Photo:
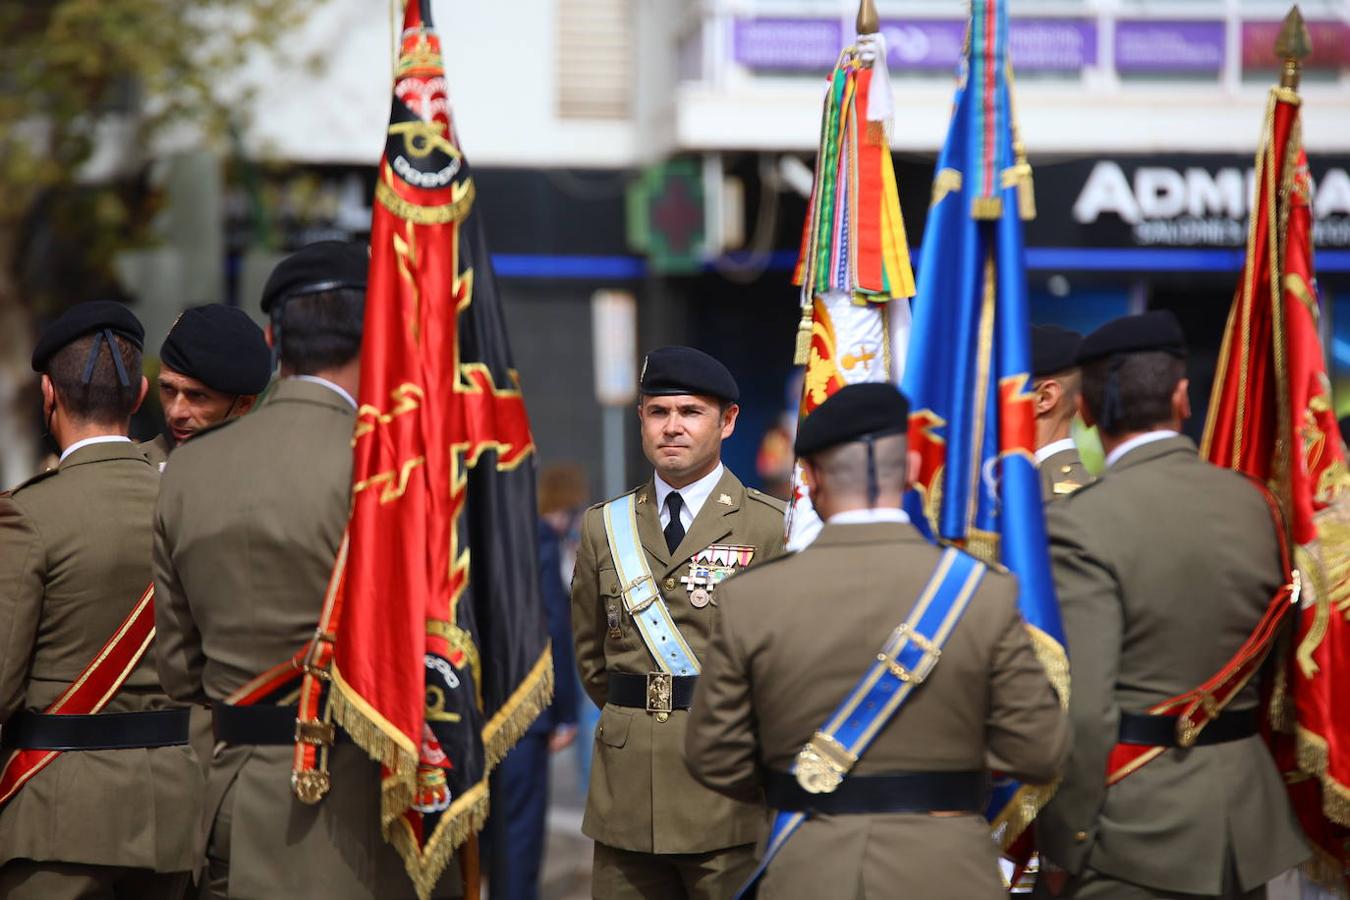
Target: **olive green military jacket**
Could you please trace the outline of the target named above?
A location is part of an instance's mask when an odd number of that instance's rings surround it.
[[[1038,464],[1042,485],[1042,494],[1044,502],[1049,503],[1071,494],[1092,481],[1093,477],[1086,468],[1076,448],[1069,448],[1053,454]]]
[[[167,691],[178,700],[218,703],[259,674],[290,657],[313,636],[349,511],[355,410],[337,392],[318,384],[288,378],[253,412],[203,432],[176,449],[166,470],[155,520],[154,565],[157,593],[158,667]],[[219,749],[209,765],[205,828],[228,828],[230,897],[412,898],[416,895],[399,857],[380,835],[380,770],[356,745],[342,741],[330,755],[331,792],[316,806],[303,805],[291,794],[291,746],[232,746]],[[452,865],[441,885],[453,885],[460,879]]]
[[[159,435],[154,438],[137,444],[138,448],[158,471],[162,472],[173,449],[169,439],[163,435]]]
[[[1071,659],[1071,717],[1075,746],[1059,791],[1037,820],[1040,853],[1073,874],[1088,868],[1158,890],[1217,896],[1229,860],[1235,862],[1242,890],[1251,890],[1307,857],[1277,770],[1261,737],[1167,752],[1111,787],[1106,786],[1107,755],[1116,742],[1120,711],[1137,712],[1194,688],[1219,671],[1254,629],[1282,579],[1272,515],[1256,489],[1239,475],[1201,460],[1191,440],[1176,435],[1127,451],[1099,480],[1046,510],[1054,574]],[[1228,707],[1247,710],[1260,702],[1255,679]]]
[[[891,632],[906,620],[943,552],[925,541],[911,525],[895,523],[826,524],[817,539],[802,552],[737,576],[724,585],[723,615],[708,652],[687,730],[687,762],[696,779],[732,797],[752,797],[760,786],[762,769],[789,772],[796,754],[863,677]],[[880,732],[852,771],[865,775],[920,771],[1004,771],[1028,783],[1047,783],[1057,775],[1068,751],[1068,722],[1043,667],[1036,658],[1016,603],[1017,585],[1014,577],[989,571],[951,635],[933,672]],[[992,900],[1005,896],[990,828],[982,815],[939,816],[898,814],[815,816],[800,827],[770,865],[758,893],[761,898],[884,897],[901,895],[932,900]]]
[[[683,762],[683,751],[688,711],[676,709],[664,723],[643,710],[606,704],[608,671],[642,674],[658,669],[630,615],[624,610],[618,577],[606,537],[601,504],[586,511],[572,585],[572,612],[578,665],[585,691],[602,710],[596,739],[583,833],[601,843],[627,850],[660,853],[699,853],[754,842],[763,808],[752,800],[733,800],[707,790],[692,779]],[[635,490],[638,531],[650,567],[674,622],[699,660],[704,659],[714,626],[725,607],[719,586],[713,592],[714,603],[695,609],[680,578],[687,573],[692,556],[712,544],[754,547],[751,567],[784,553],[784,503],[746,487],[727,469],[673,554],[668,551],[660,523],[653,480]],[[618,636],[609,632],[608,615],[614,610]]]
[[[91,662],[122,623],[150,584],[151,525],[160,475],[131,442],[94,443],[78,449],[57,467],[0,497],[0,726],[19,710],[41,711],[54,702]],[[200,849],[196,842],[203,786],[199,763],[189,746],[64,752],[28,782],[0,812],[0,864],[15,859],[136,867],[165,872],[192,870]],[[176,707],[160,686],[151,649],[104,708],[109,714]]]

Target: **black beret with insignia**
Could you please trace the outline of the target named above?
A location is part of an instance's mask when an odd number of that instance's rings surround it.
[[[338,241],[321,241],[306,246],[281,261],[272,272],[265,285],[261,299],[261,307],[264,313],[271,314],[273,305],[293,297],[347,288],[365,291],[370,257],[365,243]]]
[[[885,382],[868,382],[845,386],[829,397],[801,422],[794,446],[795,454],[801,458],[838,445],[865,439],[903,433],[908,430],[909,402],[903,393],[892,384]]]
[[[173,325],[161,348],[161,359],[164,366],[201,382],[211,389],[227,394],[256,395],[265,389],[271,377],[271,353],[262,331],[242,309],[221,304],[210,304],[185,310]]]
[[[139,349],[143,348],[144,328],[132,311],[122,303],[108,300],[82,302],[71,307],[43,331],[33,352],[31,363],[34,371],[43,372],[52,356],[73,341],[90,334],[115,334],[128,340]],[[114,354],[116,360],[120,370],[120,357]]]
[[[1186,341],[1179,322],[1171,311],[1159,310],[1137,315],[1124,316],[1108,322],[1084,338],[1077,355],[1079,365],[1112,356],[1139,352],[1160,351],[1182,358],[1187,355]]]
[[[1076,366],[1076,357],[1083,338],[1078,332],[1055,325],[1032,326],[1031,336],[1032,375],[1039,378],[1068,370]]]
[[[728,402],[736,402],[739,397],[739,390],[735,379],[723,364],[711,356],[694,348],[685,346],[668,346],[651,351],[644,360],[639,389],[641,394],[651,396],[689,395],[710,396]]]

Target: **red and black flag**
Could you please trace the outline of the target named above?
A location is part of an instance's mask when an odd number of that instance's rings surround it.
[[[475,201],[475,182],[456,135],[447,94],[439,40],[432,28],[429,0],[411,0],[406,5],[387,141],[376,184],[358,415],[354,438],[353,507],[346,544],[332,580],[332,713],[339,726],[384,766],[382,824],[386,838],[398,848],[421,896],[428,896],[454,851],[482,826],[488,811],[488,773],[547,704],[552,693],[552,664],[536,580],[534,447]],[[298,744],[297,779],[313,768],[312,754]]]
[[[1201,452],[1214,463],[1246,473],[1268,486],[1280,506],[1297,573],[1300,601],[1292,641],[1280,660],[1266,733],[1295,810],[1316,853],[1308,871],[1344,893],[1350,890],[1350,721],[1345,714],[1350,678],[1350,470],[1331,404],[1330,387],[1319,331],[1321,311],[1313,258],[1311,182],[1301,136],[1301,98],[1297,91],[1300,61],[1311,49],[1297,6],[1287,18],[1276,51],[1285,62],[1281,84],[1271,90],[1256,161],[1256,187],[1244,267],[1226,328]]]

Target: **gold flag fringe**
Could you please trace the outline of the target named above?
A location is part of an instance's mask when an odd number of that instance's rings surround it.
[[[484,727],[482,737],[484,745],[488,771],[495,767],[517,741],[521,738],[541,712],[551,703],[554,689],[554,680],[551,646],[546,646],[545,650],[516,690]]]
[[[1328,745],[1323,737],[1299,725],[1296,730],[1297,746],[1297,760],[1299,768],[1320,780],[1322,791],[1322,809],[1327,818],[1339,825],[1350,827],[1350,786],[1343,785],[1330,774],[1328,764]]]
[[[1003,849],[1008,849],[1032,823],[1038,814],[1054,795],[1060,783],[1060,778],[1047,785],[1025,785],[1018,790],[1013,799],[992,823],[994,834]],[[1027,628],[1036,657],[1041,662],[1063,708],[1067,710],[1070,692],[1069,661],[1063,647],[1041,629],[1028,624]]]
[[[415,796],[418,753],[410,751],[401,734],[395,731],[344,681],[334,667],[330,702],[333,718],[369,756],[394,773],[381,784],[381,821],[384,837],[397,851],[420,899],[427,900],[461,844],[484,827],[489,810],[488,776],[551,701],[554,689],[551,647],[546,647],[530,671],[481,732],[486,762],[482,779],[455,800],[441,816],[432,834],[421,847],[404,816]]]

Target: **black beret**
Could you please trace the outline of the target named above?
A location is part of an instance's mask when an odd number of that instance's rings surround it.
[[[39,339],[32,355],[32,368],[37,372],[45,371],[47,363],[55,353],[77,339],[106,329],[128,340],[139,349],[143,348],[144,328],[137,318],[123,303],[107,300],[82,302],[71,307],[44,330]]]
[[[271,353],[262,331],[242,309],[221,304],[211,304],[187,309],[176,320],[162,346],[160,356],[164,366],[201,382],[211,389],[227,394],[251,395],[262,393],[271,377]]]
[[[292,297],[345,288],[365,290],[370,257],[365,243],[338,241],[321,241],[306,246],[281,261],[272,272],[265,285],[261,299],[261,307],[264,313],[271,313],[273,304]]]
[[[794,446],[796,456],[803,457],[839,445],[864,439],[902,433],[908,431],[909,402],[903,393],[892,384],[885,382],[866,382],[845,386],[830,396],[801,422]]]
[[[711,396],[727,402],[736,402],[739,398],[739,388],[729,370],[720,362],[704,352],[685,346],[668,346],[651,351],[644,360],[639,389],[642,395],[690,395]]]
[[[1114,355],[1158,350],[1183,359],[1187,354],[1185,338],[1178,320],[1171,311],[1162,310],[1127,316],[1110,321],[1084,338],[1077,355],[1079,365]]]
[[[1076,357],[1083,338],[1078,332],[1054,325],[1032,326],[1031,339],[1032,373],[1033,377],[1041,377],[1065,371],[1076,366]]]

